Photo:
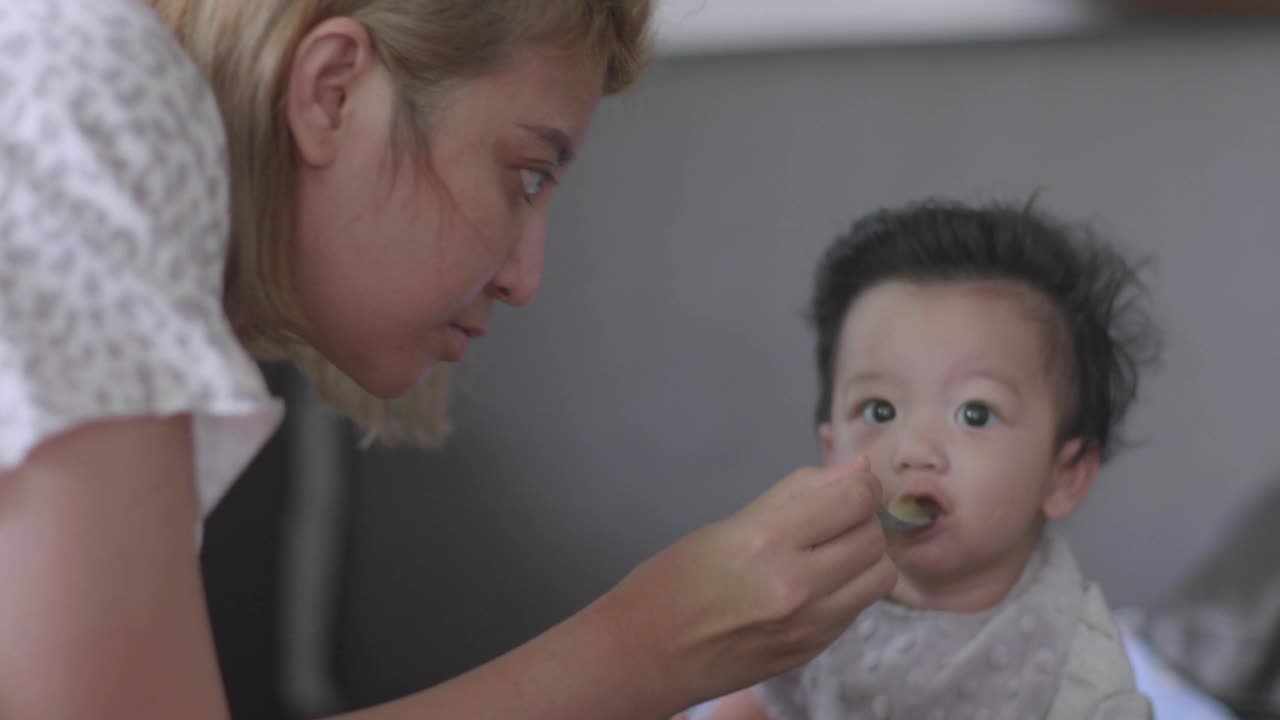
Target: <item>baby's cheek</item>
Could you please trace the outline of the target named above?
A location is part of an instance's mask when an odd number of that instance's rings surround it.
[[[999,544],[1012,541],[1021,536],[1036,523],[1039,516],[1039,507],[1028,494],[1013,492],[992,493],[981,499],[970,499],[971,525],[977,527],[992,543]]]
[[[846,445],[837,444],[833,449],[831,456],[827,459],[829,465],[843,465],[851,463],[858,457],[859,453],[850,448]],[[873,461],[872,465],[873,473],[876,467]]]
[[[890,433],[882,428],[861,426],[855,431],[850,434],[850,458],[865,455],[870,459],[872,468],[887,473],[892,470],[893,458],[893,446]]]
[[[967,506],[970,520],[975,526],[995,532],[1016,522],[1019,513],[1010,498],[1004,495],[984,497],[969,497],[962,500]]]

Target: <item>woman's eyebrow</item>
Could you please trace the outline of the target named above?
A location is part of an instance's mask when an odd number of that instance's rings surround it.
[[[564,168],[571,164],[575,156],[572,142],[568,134],[561,129],[549,126],[532,124],[520,124],[521,127],[537,136],[556,151],[557,156],[556,163],[558,167]]]

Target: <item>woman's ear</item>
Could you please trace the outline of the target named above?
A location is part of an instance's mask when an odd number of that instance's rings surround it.
[[[338,17],[321,22],[303,38],[296,51],[287,77],[288,83],[285,92],[285,113],[301,162],[314,166],[324,166],[333,162],[344,134],[351,126],[352,105],[349,101],[360,83],[367,81],[378,66],[368,32],[362,24],[350,18]]]
[[[1087,494],[1100,468],[1100,454],[1095,444],[1086,442],[1080,437],[1064,443],[1057,456],[1053,473],[1052,483],[1042,504],[1042,510],[1047,518],[1051,520],[1061,519],[1071,513]]]

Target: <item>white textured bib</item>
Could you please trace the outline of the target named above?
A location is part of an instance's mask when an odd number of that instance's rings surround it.
[[[1040,720],[1051,708],[1084,600],[1084,579],[1065,542],[1046,531],[1014,589],[997,607],[980,613],[962,614],[911,609],[885,600],[869,607],[839,640],[808,664],[760,685],[759,693],[774,720],[939,720],[954,718],[994,720]]]

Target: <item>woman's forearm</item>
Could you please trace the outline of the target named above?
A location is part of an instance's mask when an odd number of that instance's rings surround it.
[[[886,541],[873,515],[881,490],[862,462],[843,467],[798,469],[742,511],[694,532],[637,566],[618,586],[581,612],[506,655],[440,686],[369,710],[347,716],[347,720],[405,720],[427,718],[563,720],[663,720],[696,703],[733,692],[807,662],[846,629],[858,612],[893,589],[897,572],[885,553]]]
[[[421,720],[431,718],[465,718],[477,720],[571,720],[578,718],[597,720],[653,720],[670,716],[684,702],[675,691],[663,690],[654,661],[618,632],[618,619],[610,616],[615,610],[605,598],[504,655],[437,686],[388,703],[343,715],[333,720]]]

